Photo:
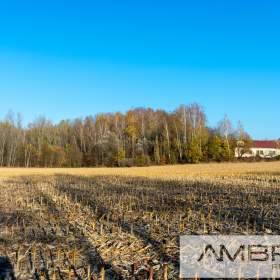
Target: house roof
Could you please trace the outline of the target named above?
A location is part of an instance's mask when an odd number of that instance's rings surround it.
[[[278,143],[276,141],[266,140],[254,140],[252,146],[254,148],[268,148],[275,149],[279,148]]]

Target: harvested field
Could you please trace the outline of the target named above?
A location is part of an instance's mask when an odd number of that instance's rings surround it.
[[[222,163],[177,165],[156,166],[148,167],[113,168],[38,168],[0,168],[0,178],[7,177],[38,175],[46,175],[65,174],[83,176],[118,176],[141,177],[163,179],[169,180],[172,179],[183,179],[187,177],[207,176],[208,177],[228,175],[237,175],[247,173],[265,173],[269,174],[276,173],[280,174],[280,164],[279,160],[274,162],[237,163]]]
[[[180,180],[168,180],[168,174],[161,179],[125,176],[98,176],[92,177],[67,175],[31,176],[3,178],[1,182],[0,213],[0,251],[3,258],[0,262],[5,264],[6,271],[0,273],[10,273],[18,279],[178,279],[179,234],[280,234],[280,176],[277,163],[270,163],[266,166],[275,166],[270,175],[266,169],[257,168],[258,173],[253,173],[248,169],[241,168],[238,175],[233,172],[235,165],[226,172],[213,174],[211,177],[197,173]],[[202,165],[181,168],[199,169]],[[207,171],[214,167],[205,165]],[[219,165],[223,168],[227,165]]]

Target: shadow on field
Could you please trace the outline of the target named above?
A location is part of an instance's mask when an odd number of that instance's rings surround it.
[[[96,267],[100,268],[103,265],[106,270],[107,276],[111,279],[117,280],[121,280],[124,278],[108,263],[106,263],[96,249],[92,245],[91,243],[78,228],[71,227],[71,230],[76,240],[75,245],[79,249],[87,248],[84,257],[86,257],[87,261],[90,265],[93,272]],[[47,195],[41,192],[40,195],[43,199],[44,203],[47,207],[50,213],[60,217],[60,223],[63,229],[70,225],[67,222],[67,216],[64,217],[62,212],[58,210],[55,204],[51,198]],[[77,274],[76,279],[81,280],[81,279]]]
[[[143,218],[139,217],[136,221],[130,220],[127,222],[120,217],[114,215],[114,219],[110,218],[115,211],[103,203],[105,197],[111,200],[118,202],[117,200],[131,198],[138,203],[136,211],[150,211],[175,214],[174,217],[178,219],[180,214],[184,217],[186,210],[190,210],[198,219],[194,229],[199,230],[201,227],[201,215],[207,216],[211,212],[211,218],[216,221],[225,226],[219,230],[225,234],[234,231],[248,230],[260,232],[265,228],[270,229],[274,232],[279,233],[280,229],[278,222],[278,218],[280,214],[280,190],[270,178],[266,178],[266,184],[260,184],[256,178],[254,182],[247,182],[245,177],[242,184],[227,183],[226,179],[217,181],[213,180],[184,180],[180,181],[170,180],[151,179],[139,177],[103,176],[98,176],[91,178],[72,176],[63,176],[57,175],[57,187],[60,191],[69,194],[73,201],[78,199],[81,204],[89,203],[93,210],[97,209],[97,215],[100,217],[109,213],[109,221],[114,224],[120,226],[126,232],[131,231],[131,225],[135,234],[147,244],[151,243],[156,251],[168,260],[168,256],[164,256],[159,249],[162,245],[162,241],[153,240],[149,232],[149,226]],[[70,182],[69,185],[62,182]],[[267,184],[273,184],[268,188]],[[231,224],[231,228],[226,226]],[[71,186],[72,191],[68,189]]]
[[[12,280],[16,279],[14,273],[13,267],[9,259],[9,258],[1,256],[0,257],[0,280]]]
[[[94,184],[97,189],[104,184],[105,186],[104,190],[109,197],[117,196],[123,193],[131,195],[135,197],[141,197],[141,187],[143,187],[146,195],[153,198],[158,189],[163,190],[162,187],[166,188],[166,181],[135,178],[131,178],[137,182],[125,181],[129,179],[122,177],[117,177],[121,180],[119,182],[109,180],[116,178],[111,176],[101,177],[97,176],[90,179],[90,182]],[[152,250],[157,254],[161,262],[173,263],[176,268],[179,268],[179,256],[171,256],[165,253],[163,249],[165,240],[155,240],[152,236],[148,229],[150,225],[143,219],[135,221],[130,220],[128,221],[124,221],[121,216],[114,216],[113,220],[110,214],[106,220],[114,225],[115,225],[120,227],[122,231],[130,234],[133,228],[133,234],[147,246],[152,246]],[[57,182],[56,189],[69,196],[73,201],[77,201],[86,207],[86,201],[80,198],[87,196],[90,202],[90,206],[93,212],[97,211],[96,215],[100,218],[108,213],[112,213],[112,209],[108,208],[98,200],[98,196],[90,195],[90,191],[88,187],[83,188],[79,188],[79,186],[71,185],[71,189],[67,184],[63,184],[63,178],[59,175],[57,175]],[[156,202],[149,204],[150,210],[157,211],[162,211],[165,206]],[[167,197],[165,202],[168,208],[175,206],[174,198],[170,197]],[[66,176],[69,178],[84,180],[88,180],[86,177]],[[180,208],[184,208],[185,204],[176,202],[176,211]],[[140,189],[130,188],[137,185],[133,183],[137,183]],[[174,185],[174,181],[168,183]],[[179,241],[179,233],[178,235],[178,243]],[[124,187],[128,183],[130,184]]]
[[[197,234],[214,232],[219,234],[248,233],[259,234],[269,230],[275,233],[279,233],[280,197],[280,190],[275,182],[265,178],[265,184],[260,183],[257,179],[252,180],[245,178],[237,182],[229,181],[224,178],[217,180],[213,179],[205,180],[198,179],[181,181],[113,176],[98,176],[91,178],[67,175],[57,175],[51,183],[62,196],[66,196],[74,202],[77,202],[84,206],[89,206],[98,219],[108,223],[108,229],[112,230],[118,226],[123,232],[132,233],[146,245],[150,245],[158,261],[172,263],[177,271],[179,266],[179,258],[176,248],[165,252],[165,243],[173,239],[178,244],[180,234]],[[90,241],[83,238],[86,245],[92,253],[87,256],[89,263],[95,263],[97,258],[99,263],[104,264],[102,258],[95,249],[91,247]],[[51,198],[45,196],[49,210],[55,214],[62,215],[53,203]],[[108,267],[114,275],[109,279],[121,279],[120,275],[108,263]],[[186,224],[182,230],[178,228],[180,218]],[[83,232],[77,232],[75,237],[80,238]],[[152,216],[144,216],[144,213],[152,213]],[[153,220],[155,216],[157,221]]]

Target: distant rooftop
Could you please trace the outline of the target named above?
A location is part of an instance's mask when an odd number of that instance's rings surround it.
[[[266,148],[275,149],[279,148],[279,146],[277,142],[278,141],[270,140],[254,140],[252,146],[254,148]]]

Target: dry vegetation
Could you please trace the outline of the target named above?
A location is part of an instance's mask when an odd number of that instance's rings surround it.
[[[0,168],[0,178],[7,177],[38,175],[46,175],[65,174],[83,176],[109,175],[118,176],[145,177],[147,178],[168,179],[166,180],[175,179],[182,179],[199,175],[204,176],[210,176],[210,177],[222,175],[237,175],[247,173],[275,173],[280,172],[280,164],[279,160],[274,162],[241,163],[213,163],[209,164],[179,165],[154,166],[150,167],[113,168]]]
[[[0,250],[2,257],[7,255],[8,259],[0,259],[0,263],[11,261],[16,279],[105,279],[160,279],[178,279],[178,266],[179,234],[231,234],[236,233],[275,234],[280,232],[280,174],[279,163],[257,163],[255,164],[224,164],[118,169],[79,169],[69,170],[9,169],[1,170],[0,225]],[[16,173],[23,176],[6,178]],[[62,171],[69,174],[53,175]]]

